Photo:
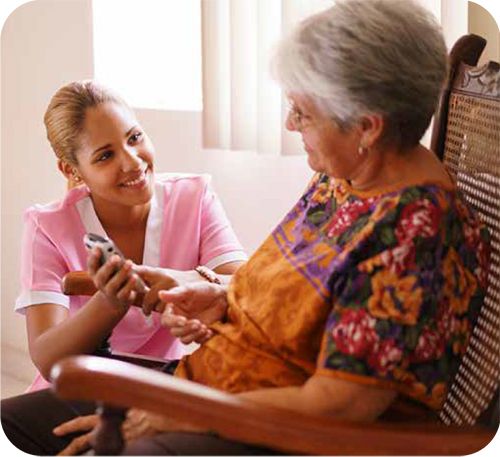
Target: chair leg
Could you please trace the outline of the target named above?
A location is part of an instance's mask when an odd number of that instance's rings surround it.
[[[124,440],[121,431],[121,426],[125,419],[126,409],[113,407],[102,404],[98,407],[97,412],[101,418],[100,424],[96,429],[91,441],[91,443],[96,455],[117,455],[124,449]]]

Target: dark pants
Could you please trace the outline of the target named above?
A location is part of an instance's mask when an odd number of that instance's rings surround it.
[[[8,439],[18,448],[27,453],[35,455],[55,455],[67,446],[79,434],[73,434],[62,437],[55,436],[52,432],[53,428],[80,415],[86,415],[95,413],[95,404],[91,402],[72,402],[64,401],[55,396],[49,389],[1,400],[1,420],[4,431]],[[130,443],[124,451],[124,455],[270,455],[276,453],[267,449],[247,445],[222,439],[213,435],[190,433],[162,433],[150,438],[140,439]]]
[[[139,439],[128,444],[121,455],[196,455],[215,456],[238,455],[280,455],[277,452],[269,449],[257,447],[223,439],[214,435],[177,432],[159,434],[149,438]]]
[[[52,433],[53,428],[80,415],[95,414],[95,404],[91,402],[70,402],[61,400],[54,395],[51,390],[46,389],[39,391],[5,399],[1,403],[1,421],[4,432],[8,439],[18,448],[27,453],[37,455],[55,455],[67,446],[79,434],[72,434],[62,437],[58,437]]]

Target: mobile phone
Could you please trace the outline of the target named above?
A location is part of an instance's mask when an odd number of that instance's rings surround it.
[[[83,241],[86,248],[90,251],[96,246],[100,248],[101,254],[100,262],[100,266],[104,265],[106,262],[112,255],[117,254],[120,258],[124,260],[124,256],[111,239],[92,233],[88,233],[84,235]]]
[[[112,240],[106,237],[93,233],[86,233],[84,236],[83,241],[86,248],[90,251],[96,246],[100,248],[101,254],[100,262],[100,266],[104,265],[109,258],[115,254],[119,256],[122,260],[122,264],[125,260],[125,258],[121,251],[118,249]],[[146,292],[146,285],[138,275],[137,278],[137,284],[139,292],[144,293]]]

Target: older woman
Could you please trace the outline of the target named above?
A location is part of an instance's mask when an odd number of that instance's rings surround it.
[[[273,73],[284,88],[291,104],[286,127],[302,136],[310,167],[317,172],[300,199],[245,265],[238,270],[228,288],[212,282],[193,283],[159,293],[165,307],[162,322],[184,340],[195,336],[186,324],[200,319],[214,335],[178,365],[175,375],[274,406],[355,421],[371,421],[403,405],[410,419],[414,414],[431,414],[442,405],[449,381],[464,350],[485,290],[488,246],[487,233],[462,200],[449,176],[434,154],[419,143],[432,117],[446,73],[446,50],[439,27],[429,13],[412,1],[382,0],[338,0],[333,7],[302,22],[279,46],[273,61]],[[184,427],[161,417],[143,414],[143,425],[133,435],[126,421],[125,428],[130,437],[126,454],[190,454],[255,453],[261,450],[201,434],[175,433]],[[96,252],[88,263],[95,282],[103,287],[114,267],[111,262],[98,269]]]

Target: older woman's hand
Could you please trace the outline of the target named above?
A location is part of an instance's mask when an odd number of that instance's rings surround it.
[[[187,343],[193,342],[202,343],[211,337],[213,333],[208,327],[211,324],[224,318],[226,314],[227,308],[226,291],[225,287],[216,284],[205,282],[192,283],[166,291],[159,291],[159,297],[166,306],[162,316],[162,325],[168,327],[174,335],[180,338],[182,342]]]
[[[132,408],[127,412],[127,416],[122,426],[123,439],[128,442],[140,438],[154,435],[161,432],[174,431],[199,432],[201,433],[205,431],[196,427],[172,419],[167,416],[160,415],[138,409]]]

